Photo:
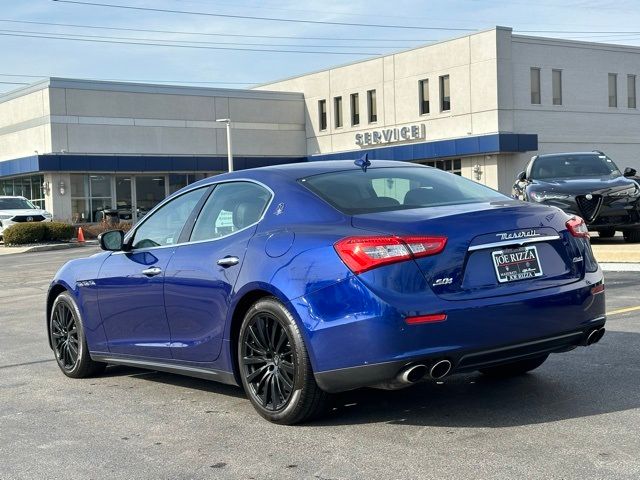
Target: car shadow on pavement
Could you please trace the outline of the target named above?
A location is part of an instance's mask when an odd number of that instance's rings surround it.
[[[108,367],[101,376],[105,378],[114,377],[134,377],[141,381],[149,381],[216,394],[239,398],[243,398],[244,394],[242,389],[236,386],[223,384],[221,383],[193,377],[131,367],[118,365],[114,365]]]
[[[519,377],[507,379],[493,379],[477,373],[453,376],[441,382],[426,382],[398,391],[364,389],[343,393],[335,397],[332,410],[324,417],[313,423],[317,426],[348,425],[385,422],[392,424],[445,427],[495,428],[545,423],[640,408],[640,334],[616,331],[607,333],[601,342],[591,347],[577,349],[569,353],[551,355],[545,364],[533,372]]]

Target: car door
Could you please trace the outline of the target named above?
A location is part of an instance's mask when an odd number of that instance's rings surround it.
[[[165,304],[171,335],[173,358],[193,362],[214,362],[220,353],[230,297],[241,267],[249,241],[256,231],[257,225],[271,199],[272,193],[261,185],[247,181],[236,181],[218,184],[205,203],[192,229],[189,242],[179,246],[169,262],[165,277]]]
[[[170,333],[164,306],[164,281],[166,268],[177,247],[178,240],[187,222],[211,187],[206,187],[193,190],[172,199],[147,216],[125,240],[131,250],[112,253],[103,264],[96,283],[99,308],[111,353],[158,358],[170,358]]]

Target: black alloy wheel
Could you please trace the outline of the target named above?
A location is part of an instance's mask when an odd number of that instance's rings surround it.
[[[284,326],[271,314],[264,312],[260,312],[251,319],[245,331],[242,356],[243,374],[254,396],[259,399],[264,408],[274,411],[281,410],[291,398],[295,376],[295,365],[294,354],[289,336]]]
[[[53,347],[59,365],[63,370],[70,371],[74,368],[78,360],[79,354],[79,342],[77,325],[73,313],[69,307],[65,302],[58,302],[53,310],[51,320],[51,335]]]
[[[55,354],[56,362],[63,373],[67,376],[73,378],[82,378],[97,375],[103,372],[106,367],[105,363],[93,361],[90,356],[84,332],[82,317],[74,299],[68,292],[62,292],[53,302],[49,319],[49,333],[51,346]]]
[[[623,231],[623,235],[625,242],[630,243],[640,243],[640,229],[636,229],[632,230],[629,230]]]
[[[237,364],[241,383],[252,404],[258,413],[271,422],[289,425],[303,422],[314,418],[324,410],[329,395],[321,390],[316,383],[308,353],[301,331],[291,313],[284,304],[274,297],[265,297],[252,305],[244,317],[237,340]]]

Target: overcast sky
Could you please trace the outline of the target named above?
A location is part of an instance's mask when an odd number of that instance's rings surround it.
[[[365,53],[375,55],[465,34],[463,30],[434,30],[341,26],[226,18],[111,8],[58,2],[50,0],[0,0],[0,78],[0,82],[34,82],[38,79],[10,75],[56,76],[60,77],[187,82],[237,82],[260,83],[369,57]],[[597,1],[593,0],[509,0],[324,0],[320,1],[266,0],[86,0],[86,2],[233,15],[272,17],[318,21],[432,27],[451,29],[486,29],[498,25],[514,27],[514,31],[551,30],[564,32],[526,34],[640,45],[640,0]],[[7,35],[89,35],[151,39],[157,43],[174,40],[200,42],[200,46],[214,47],[227,42],[259,44],[234,46],[239,48],[299,50],[333,52],[312,54],[217,50],[83,42],[41,38],[16,37]],[[14,21],[46,22],[110,27],[204,33],[303,37],[326,37],[320,40],[284,39],[191,35],[65,27],[20,23]],[[0,83],[1,93],[21,86]],[[215,85],[242,88],[242,84]],[[636,32],[629,34],[613,34],[607,32]],[[114,41],[130,42],[136,40],[110,39]],[[361,39],[345,41],[345,37]]]

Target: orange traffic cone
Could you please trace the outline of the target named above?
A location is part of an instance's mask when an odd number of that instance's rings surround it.
[[[78,229],[77,240],[80,244],[81,243],[85,242],[85,240],[82,228],[80,226]]]

